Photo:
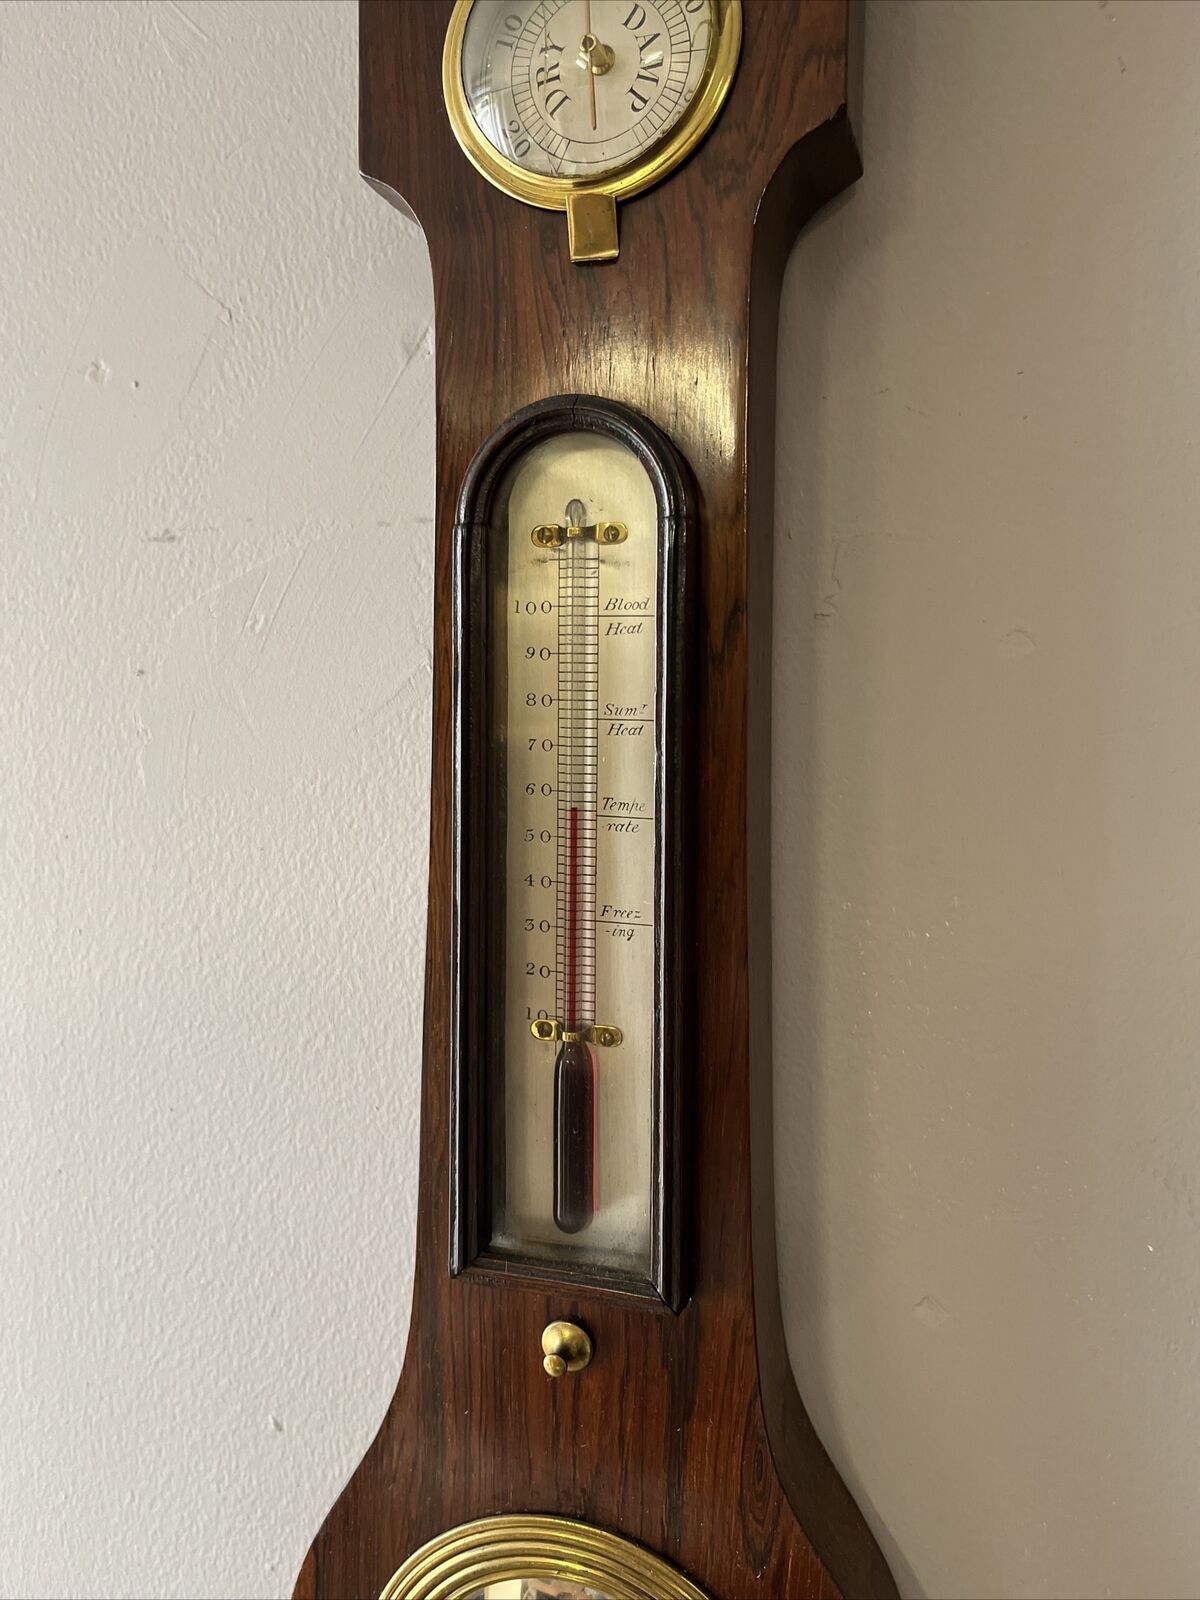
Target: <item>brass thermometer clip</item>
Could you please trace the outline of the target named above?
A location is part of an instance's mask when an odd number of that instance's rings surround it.
[[[617,1026],[605,1024],[594,1024],[578,1030],[568,1029],[556,1018],[541,1018],[530,1023],[530,1031],[534,1038],[544,1042],[585,1042],[591,1045],[607,1048],[619,1046],[623,1041],[623,1031]]]
[[[628,536],[628,528],[624,523],[615,521],[603,521],[588,525],[573,525],[547,524],[534,527],[531,533],[532,543],[540,548],[549,549],[561,547],[570,539],[594,540],[598,544],[617,544],[625,541]]]

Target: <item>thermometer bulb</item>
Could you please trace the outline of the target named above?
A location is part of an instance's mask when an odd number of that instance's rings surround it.
[[[587,1227],[595,1213],[594,1177],[595,1111],[595,1057],[590,1047],[579,1038],[562,1043],[555,1064],[554,1096],[555,1152],[554,1189],[554,1221],[560,1231],[574,1234]]]

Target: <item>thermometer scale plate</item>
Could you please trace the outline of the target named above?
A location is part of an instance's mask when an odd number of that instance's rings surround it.
[[[684,561],[689,504],[681,462],[663,434],[628,409],[608,402],[566,396],[520,412],[483,447],[469,474],[460,503],[457,710],[459,727],[457,994],[452,1269],[554,1278],[679,1303],[680,1037],[680,811],[683,761]]]

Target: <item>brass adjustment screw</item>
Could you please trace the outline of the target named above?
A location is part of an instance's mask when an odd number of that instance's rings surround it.
[[[563,1320],[549,1323],[542,1332],[541,1344],[544,1355],[543,1368],[551,1378],[559,1378],[566,1374],[582,1371],[592,1359],[593,1347],[588,1334],[575,1324]]]

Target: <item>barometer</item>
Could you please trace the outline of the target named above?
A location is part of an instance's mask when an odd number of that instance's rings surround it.
[[[785,255],[801,224],[859,174],[850,108],[852,14],[844,0],[365,0],[361,10],[361,158],[367,180],[424,228],[435,281],[437,435],[432,790],[418,1225],[412,1318],[397,1390],[375,1440],[319,1531],[298,1579],[296,1600],[731,1600],[895,1594],[880,1548],[814,1434],[789,1369],[778,1299],[772,1189],[769,798],[771,513],[776,304]]]

